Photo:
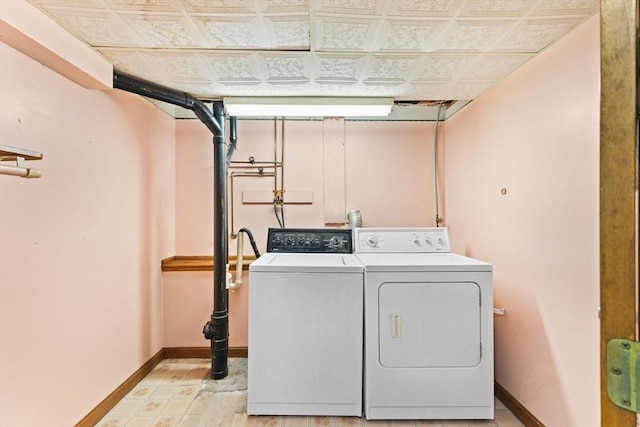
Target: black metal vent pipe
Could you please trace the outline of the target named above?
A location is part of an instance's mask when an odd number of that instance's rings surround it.
[[[220,124],[206,105],[201,101],[187,93],[178,91],[128,75],[119,72],[114,70],[113,83],[114,88],[123,90],[182,107],[193,111],[196,115],[209,129],[215,135],[224,134],[223,130]]]
[[[226,281],[226,261],[228,257],[226,190],[226,161],[224,127],[224,111],[222,102],[214,102],[214,116],[221,126],[222,134],[214,136],[214,231],[214,260],[224,260],[223,262],[215,261],[214,266],[214,307],[211,319],[204,327],[203,332],[206,338],[211,340],[211,354],[212,362],[211,379],[222,379],[228,375],[228,311]]]
[[[228,374],[227,360],[228,356],[228,323],[226,277],[227,243],[226,194],[225,124],[223,102],[214,102],[213,114],[204,103],[191,95],[114,71],[113,80],[113,87],[192,110],[213,134],[214,152],[214,301],[214,307],[211,319],[205,326],[203,330],[206,339],[211,339],[211,356],[212,360],[211,379],[224,379]]]

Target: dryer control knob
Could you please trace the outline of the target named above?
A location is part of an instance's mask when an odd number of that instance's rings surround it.
[[[367,235],[366,241],[367,245],[371,246],[372,247],[376,247],[378,243],[378,239],[377,237],[373,235],[369,235],[368,237]]]

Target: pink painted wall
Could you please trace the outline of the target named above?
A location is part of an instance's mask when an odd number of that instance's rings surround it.
[[[0,42],[0,143],[43,152],[44,160],[31,163],[42,171],[42,178],[30,180],[0,175],[0,426],[69,426],[75,424],[163,346],[161,259],[174,254],[175,195],[174,121],[139,97],[119,91],[87,90]]]
[[[206,322],[210,320],[213,304],[213,276],[211,272],[164,272],[164,347],[210,347],[210,340],[205,340],[202,330]],[[229,346],[234,348],[247,347],[248,291],[248,271],[243,271],[243,284],[237,289],[229,290]]]
[[[360,208],[365,226],[406,225],[433,225],[435,220],[433,193],[433,154],[434,124],[422,122],[350,122],[345,123],[345,165],[335,165],[336,168],[345,168],[346,209]],[[181,120],[176,122],[176,253],[180,255],[211,254],[213,246],[212,225],[213,151],[211,134],[197,120]],[[323,125],[321,121],[285,121],[285,145],[284,186],[286,191],[309,191],[312,195],[312,203],[285,206],[285,219],[287,227],[323,227]],[[265,248],[267,227],[279,227],[271,204],[242,204],[242,191],[261,190],[272,193],[275,181],[270,177],[256,178],[235,178],[233,219],[235,231],[244,226],[252,230],[261,250]],[[258,121],[238,120],[238,147],[233,157],[233,161],[246,161],[252,156],[258,161],[273,161],[274,123],[270,120]],[[276,128],[278,144],[281,140],[279,121]],[[231,239],[230,253],[235,254],[235,241]],[[246,243],[244,254],[251,254],[250,246]]]
[[[357,208],[361,210],[364,227],[417,226],[435,226],[434,157],[435,123],[415,122],[348,122],[346,137],[347,174],[346,178],[348,209]],[[444,164],[440,161],[439,196],[439,213],[441,217],[445,215],[444,208],[443,178]],[[440,148],[443,142],[443,126],[441,122],[438,136]]]
[[[345,209],[361,209],[364,226],[384,226],[397,225],[430,226],[435,224],[433,177],[433,156],[434,124],[422,122],[347,122],[345,126],[345,165],[330,165],[346,170],[344,184],[346,192]],[[212,228],[213,154],[211,135],[197,120],[176,121],[176,255],[211,255],[213,246]],[[323,121],[286,121],[284,133],[285,150],[284,190],[309,192],[312,196],[312,203],[285,206],[285,223],[287,227],[325,227],[323,213]],[[201,333],[203,324],[210,318],[212,307],[212,273],[168,273],[164,273],[165,287],[165,312],[164,343],[165,347],[188,346],[209,346]],[[271,204],[242,204],[243,191],[262,190],[273,195],[274,181],[272,177],[251,178],[234,178],[234,206],[233,215],[234,231],[244,226],[253,232],[260,251],[265,252],[267,228],[278,226]],[[273,161],[274,122],[270,120],[260,121],[238,120],[238,147],[233,157],[233,161],[247,161],[251,155],[258,161]],[[250,284],[246,279],[241,288],[230,293],[230,347],[247,347],[247,297]],[[236,254],[236,239],[229,239],[229,254]],[[282,141],[280,121],[275,128],[278,145]],[[249,242],[245,238],[244,254],[253,255]]]
[[[599,266],[598,239],[599,113],[599,17],[595,16],[465,108],[446,122],[446,163],[447,221],[456,250],[494,263],[495,305],[506,308],[506,316],[495,318],[496,380],[543,423],[549,426],[599,426],[599,351],[598,312]]]

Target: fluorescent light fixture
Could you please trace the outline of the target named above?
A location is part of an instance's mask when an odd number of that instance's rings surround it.
[[[343,98],[321,97],[225,97],[223,101],[228,115],[239,117],[356,117],[389,116],[393,105],[393,98]]]

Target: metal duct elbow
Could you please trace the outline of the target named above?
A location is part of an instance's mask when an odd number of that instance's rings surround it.
[[[203,102],[195,98],[190,98],[187,102],[190,107],[186,107],[192,110],[195,114],[209,129],[214,135],[222,134],[222,130],[220,125],[211,111]]]
[[[114,70],[113,77],[113,87],[157,100],[169,103],[187,109],[192,110],[195,114],[215,136],[222,133],[222,128],[209,108],[201,101],[189,94],[169,88],[122,73]]]

